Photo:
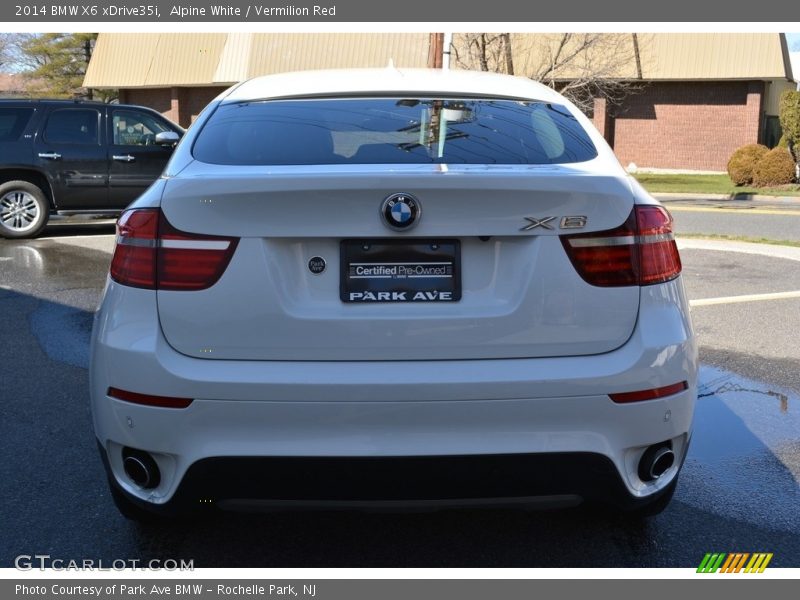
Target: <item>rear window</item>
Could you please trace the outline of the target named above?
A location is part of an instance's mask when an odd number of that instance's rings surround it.
[[[262,165],[363,164],[399,163],[498,164],[550,164],[582,162],[596,157],[597,152],[585,131],[565,107],[544,102],[484,99],[354,98],[260,101],[221,105],[205,125],[195,141],[193,155],[197,160],[215,164]]]
[[[0,141],[14,141],[18,139],[27,125],[34,111],[32,108],[15,108],[9,107],[7,108],[0,108]]]

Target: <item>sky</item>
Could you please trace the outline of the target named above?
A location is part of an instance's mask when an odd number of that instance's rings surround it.
[[[787,41],[790,51],[795,52],[800,51],[800,33],[786,33]]]

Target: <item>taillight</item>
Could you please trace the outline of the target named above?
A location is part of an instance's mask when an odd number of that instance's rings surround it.
[[[120,218],[117,224],[117,232],[116,245],[110,269],[111,278],[118,282],[128,286],[155,289],[156,285],[156,265],[158,224],[160,211],[157,209],[127,210]]]
[[[237,246],[238,238],[203,235],[184,232],[173,228],[159,208],[131,209],[122,214],[117,225],[117,240],[110,271],[111,278],[119,283],[134,287],[165,290],[203,290],[215,284],[224,272]]]
[[[658,388],[630,392],[609,394],[609,398],[616,403],[630,403],[655,399],[673,395],[679,393],[688,389],[688,382],[684,381],[674,384]]]
[[[680,258],[674,238],[672,227],[673,219],[666,209],[659,206],[645,205],[635,207],[638,225],[640,265],[640,285],[645,285],[659,283],[673,279],[679,275],[682,269]]]
[[[561,236],[562,243],[575,269],[586,282],[596,286],[606,287],[657,284],[676,278],[681,273],[681,264],[672,229],[672,218],[663,207],[652,205],[636,205],[623,225],[615,229],[605,231]]]

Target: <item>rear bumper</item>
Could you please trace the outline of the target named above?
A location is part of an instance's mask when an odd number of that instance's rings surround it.
[[[655,501],[668,490],[662,489],[642,499],[630,496],[613,462],[607,456],[591,453],[572,453],[391,457],[224,457],[201,459],[187,470],[177,491],[167,503],[153,504],[128,491],[117,482],[104,449],[100,444],[100,451],[111,483],[135,504],[155,514],[168,515],[202,511],[217,507],[242,510],[273,508],[393,509],[403,508],[501,507],[515,505],[534,507],[572,507],[584,500],[598,501],[625,509],[635,509]]]
[[[219,504],[239,499],[261,499],[279,501],[377,502],[556,496],[598,497],[620,505],[652,501],[673,481],[684,458],[691,430],[696,392],[697,352],[688,317],[679,308],[683,291],[678,281],[643,289],[639,323],[630,340],[616,351],[600,355],[562,358],[458,361],[282,362],[210,360],[187,357],[171,349],[161,334],[153,292],[110,284],[93,331],[90,375],[94,427],[113,483],[134,500],[152,508],[195,505],[205,498]],[[122,449],[126,447],[150,452],[161,470],[161,484],[151,491],[138,488],[123,474]],[[637,464],[648,445],[671,441],[677,463],[655,482],[642,482],[637,475]],[[141,393],[195,399],[187,409],[153,408],[107,397],[109,386]],[[607,394],[660,387],[687,380],[688,390],[668,397],[630,404],[615,404]]]

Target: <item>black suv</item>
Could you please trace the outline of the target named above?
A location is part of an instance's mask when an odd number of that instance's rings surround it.
[[[0,104],[0,236],[10,238],[35,237],[46,224],[52,211],[62,214],[95,213],[119,213],[159,176],[184,130],[150,108],[118,104],[49,100],[2,100]]]

